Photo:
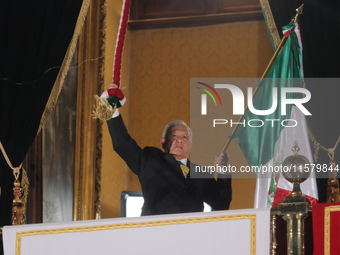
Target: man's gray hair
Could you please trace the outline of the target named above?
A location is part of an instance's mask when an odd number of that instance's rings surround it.
[[[190,142],[192,142],[192,140],[193,134],[191,129],[184,121],[180,120],[176,120],[171,122],[166,125],[163,131],[162,137],[166,139],[166,136],[169,130],[170,129],[174,126],[179,125],[185,126],[187,129],[189,133],[190,137]]]

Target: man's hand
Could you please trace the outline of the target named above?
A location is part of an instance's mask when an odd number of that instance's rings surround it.
[[[126,100],[126,99],[122,91],[123,90],[125,89],[125,86],[121,88],[120,88],[115,84],[110,84],[109,88],[102,93],[101,98],[108,100],[109,104],[113,106],[112,107],[116,106],[118,108],[122,107],[125,104]]]
[[[115,84],[110,84],[109,88],[103,92],[99,99],[99,96],[95,96],[96,101],[97,105],[96,104],[95,109],[92,114],[94,118],[97,118],[102,120],[106,120],[119,116],[119,113],[118,108],[123,106],[125,104],[126,100],[126,99],[122,91],[125,87],[120,88]]]
[[[222,166],[227,166],[228,162],[228,155],[226,153],[222,153],[220,154],[215,156],[214,164],[215,166],[219,166],[224,167]],[[221,174],[227,176],[231,173],[228,172],[220,171],[216,171],[214,174],[215,179],[217,180],[218,176],[218,174]]]
[[[115,84],[110,84],[108,89],[103,92],[101,96],[101,98],[107,99],[108,98],[112,96],[116,96],[119,100],[121,100],[125,97],[122,91],[127,87],[123,86],[124,87],[120,88]]]
[[[115,84],[110,84],[110,85],[107,91],[108,91],[109,98],[110,97],[115,96],[120,100],[122,100],[124,97],[124,95],[122,91],[123,90],[125,89],[125,86],[121,88],[120,88]]]
[[[215,158],[214,165],[225,166],[227,166],[228,160],[228,155],[226,153],[222,153],[220,154],[215,156]]]

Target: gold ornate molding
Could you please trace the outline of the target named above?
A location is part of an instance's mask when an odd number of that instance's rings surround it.
[[[331,215],[331,212],[339,212],[340,210],[340,206],[338,205],[336,206],[331,206],[325,207],[324,216],[324,253],[325,255],[329,255],[330,253],[330,231],[331,223],[330,219]]]
[[[272,38],[275,49],[279,46],[281,39],[278,30],[276,26],[272,12],[270,7],[269,0],[260,0],[260,1],[263,11],[266,21],[267,25],[270,35]]]
[[[106,0],[91,1],[87,18],[85,22],[83,30],[79,36],[78,49],[78,63],[80,64],[78,69],[77,102],[76,137],[75,160],[74,191],[74,205],[73,220],[81,220],[94,219],[96,214],[100,212],[100,172],[101,168],[102,134],[102,123],[92,118],[91,113],[93,109],[94,101],[94,95],[98,94],[103,90],[105,65],[104,65],[105,45],[105,34]]]
[[[190,218],[176,219],[162,220],[141,222],[129,223],[108,224],[104,225],[99,225],[79,227],[74,227],[54,229],[46,229],[17,232],[16,237],[16,242],[15,255],[21,255],[21,246],[22,238],[30,236],[60,234],[72,233],[97,231],[118,229],[139,228],[152,227],[173,225],[188,224],[198,223],[215,222],[221,221],[250,220],[250,255],[256,255],[256,213],[251,214],[243,214],[227,215],[204,217]]]

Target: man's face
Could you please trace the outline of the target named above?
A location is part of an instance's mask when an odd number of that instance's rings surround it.
[[[168,132],[166,136],[166,139],[162,138],[161,142],[162,140],[163,147],[167,153],[173,154],[177,161],[189,157],[191,146],[190,139],[190,135],[187,128],[185,126],[181,125],[174,125]]]

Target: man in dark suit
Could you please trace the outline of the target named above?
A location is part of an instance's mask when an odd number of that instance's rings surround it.
[[[107,121],[108,126],[111,136],[114,149],[127,164],[132,171],[138,176],[141,186],[144,199],[144,204],[142,210],[142,215],[148,215],[191,212],[198,212],[203,211],[203,202],[207,203],[215,210],[228,210],[232,198],[231,177],[214,179],[212,175],[208,174],[205,178],[190,178],[190,174],[186,169],[194,165],[188,159],[190,153],[192,132],[190,128],[182,121],[175,121],[170,123],[165,127],[161,141],[164,151],[154,147],[150,147],[140,148],[136,142],[128,133],[122,118],[117,109],[112,118]],[[216,158],[215,163],[220,164],[225,163],[226,158],[221,155]],[[119,101],[122,106],[125,102],[125,97]],[[103,92],[102,98],[107,98],[107,93]]]

